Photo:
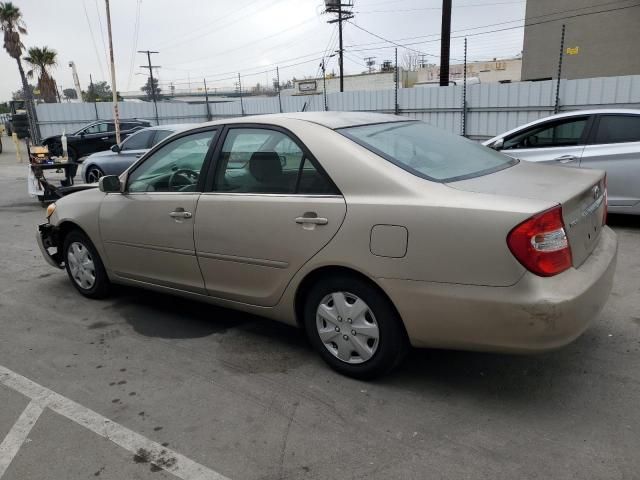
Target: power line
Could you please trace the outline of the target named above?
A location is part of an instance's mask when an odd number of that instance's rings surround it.
[[[410,12],[432,10],[441,10],[441,7],[419,7],[421,8],[401,9],[381,10],[361,11],[354,12],[359,14],[382,13],[387,13]],[[520,5],[526,3],[525,1],[519,1],[515,2],[501,2],[478,4],[471,4],[453,5],[453,8],[486,7],[487,6],[510,5]]]
[[[98,0],[94,0],[95,5],[100,29],[101,36],[100,36],[103,46],[105,57],[108,66],[109,63],[108,50],[106,46],[104,33],[102,23],[100,10],[98,4]]]
[[[140,21],[141,5],[141,0],[137,0],[136,17],[134,25],[134,31],[130,61],[129,73],[127,85],[127,90],[129,90],[131,81],[133,76],[135,57],[138,41]]]
[[[96,43],[91,23],[86,6],[86,4],[83,0],[83,4],[85,15],[87,21],[87,25],[89,29],[92,42],[96,56],[96,60],[98,64],[99,69],[101,73],[101,78],[105,78],[104,72],[100,58],[99,51],[97,47],[97,43]]]

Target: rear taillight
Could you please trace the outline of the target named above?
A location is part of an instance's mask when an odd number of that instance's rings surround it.
[[[572,263],[571,251],[566,234],[562,217],[562,209],[559,205],[551,209],[537,214],[518,225],[507,235],[507,243],[511,252],[522,265],[530,271],[538,275],[546,277],[555,275],[564,271],[571,267]]]
[[[608,204],[607,183],[607,177],[606,172],[604,178],[603,184],[604,182],[604,207],[602,223],[603,226],[606,225],[607,218]]]

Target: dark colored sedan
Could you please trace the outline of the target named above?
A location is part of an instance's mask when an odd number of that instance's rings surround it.
[[[83,157],[91,154],[109,149],[116,144],[115,125],[112,120],[105,120],[91,123],[71,134],[67,134],[68,156],[73,161],[77,161]],[[143,128],[151,126],[150,122],[145,120],[129,119],[131,120],[120,120],[121,138],[125,138],[135,132]],[[61,134],[44,138],[41,144],[49,147],[49,151],[54,155],[58,156],[62,155],[62,151]]]
[[[155,145],[174,133],[194,126],[191,124],[177,124],[175,125],[164,125],[146,128],[139,130],[131,135],[118,145],[112,146],[110,150],[102,152],[95,153],[86,158],[84,162],[83,178],[86,183],[96,183],[103,175],[119,175]]]

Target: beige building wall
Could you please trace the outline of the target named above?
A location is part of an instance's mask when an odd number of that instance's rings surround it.
[[[640,74],[640,56],[638,49],[640,30],[640,5],[637,1],[597,2],[582,0],[528,0],[526,10],[526,24],[524,35],[523,68],[523,80],[533,80],[557,78],[558,64],[560,50],[562,23],[566,25],[562,78],[572,79]],[[597,3],[601,5],[594,7],[587,7]]]
[[[495,59],[491,61],[479,62],[472,62],[467,64],[467,78],[475,77],[479,79],[481,83],[516,82],[521,80],[522,59]],[[440,70],[439,66],[434,65],[418,69],[417,74],[417,82],[421,83],[434,82],[439,81]],[[454,80],[463,78],[464,74],[464,64],[452,64],[450,67],[450,79]]]

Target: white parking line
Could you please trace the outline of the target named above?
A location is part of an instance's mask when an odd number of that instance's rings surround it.
[[[33,425],[44,408],[48,408],[120,446],[147,461],[183,480],[230,480],[222,475],[117,423],[4,367],[0,366],[0,383],[30,398],[31,402],[0,446],[0,479],[29,433]]]
[[[27,438],[28,435],[43,411],[43,409],[36,401],[31,401],[13,426],[0,445],[0,478],[3,476],[12,461]]]

